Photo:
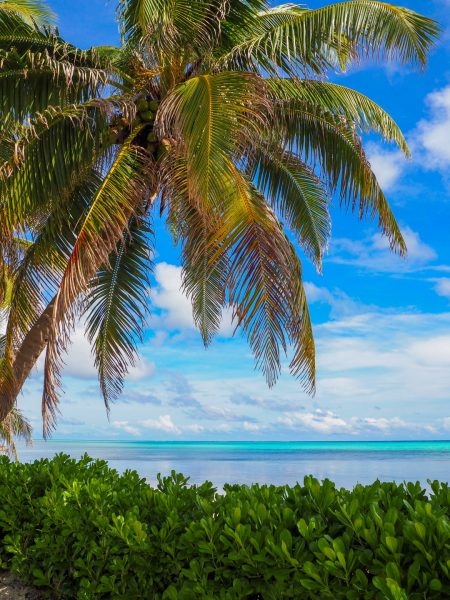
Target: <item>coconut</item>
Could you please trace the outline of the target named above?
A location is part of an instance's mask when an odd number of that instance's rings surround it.
[[[153,112],[151,111],[145,111],[140,114],[141,119],[146,122],[153,122],[155,118],[155,116]]]
[[[149,110],[149,103],[145,98],[141,98],[137,103],[136,105],[138,112],[144,112]]]

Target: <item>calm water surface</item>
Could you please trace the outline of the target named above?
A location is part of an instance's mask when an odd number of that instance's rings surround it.
[[[339,486],[350,488],[357,483],[371,483],[377,478],[383,481],[419,481],[425,485],[428,478],[450,482],[450,441],[426,442],[229,442],[143,442],[91,441],[76,442],[70,441],[36,441],[32,448],[20,447],[20,460],[31,461],[39,458],[52,457],[55,453],[64,452],[78,459],[85,451],[92,457],[107,460],[110,466],[121,472],[127,469],[135,469],[151,483],[155,482],[157,473],[168,474],[173,469],[190,477],[192,483],[200,483],[207,479],[220,488],[225,483],[251,484],[255,482],[273,484],[292,484],[303,479],[305,475],[311,474],[321,479],[330,478]]]

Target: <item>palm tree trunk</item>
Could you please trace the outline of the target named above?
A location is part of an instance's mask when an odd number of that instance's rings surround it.
[[[11,384],[7,384],[3,383],[0,388],[0,420],[3,420],[14,406],[17,396],[21,390],[24,383],[45,347],[51,330],[53,310],[55,303],[55,297],[54,297],[32,327],[27,334],[16,355],[12,367],[12,379]]]

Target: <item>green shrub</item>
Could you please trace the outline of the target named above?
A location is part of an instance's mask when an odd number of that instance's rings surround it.
[[[93,461],[86,455],[78,462],[62,454],[50,460],[42,460],[29,464],[16,464],[0,458],[0,554],[1,566],[57,598],[154,600],[226,599],[277,600],[286,598],[375,599],[403,600],[450,598],[450,490],[447,484],[432,482],[428,497],[419,484],[375,483],[369,486],[357,485],[354,490],[336,489],[332,482],[306,477],[302,486],[225,486],[224,494],[217,494],[211,483],[190,487],[186,478],[176,474],[160,479],[157,488],[151,488],[133,470],[120,475],[103,461]]]

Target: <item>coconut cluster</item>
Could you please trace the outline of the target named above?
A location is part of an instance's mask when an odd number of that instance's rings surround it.
[[[110,127],[110,143],[122,143],[132,130],[139,128],[139,132],[136,136],[134,143],[144,148],[156,158],[160,158],[167,150],[168,143],[164,140],[159,140],[154,129],[154,123],[159,104],[157,100],[145,98],[140,98],[136,103],[136,115],[131,125],[128,120],[121,115],[117,115],[112,119]]]

